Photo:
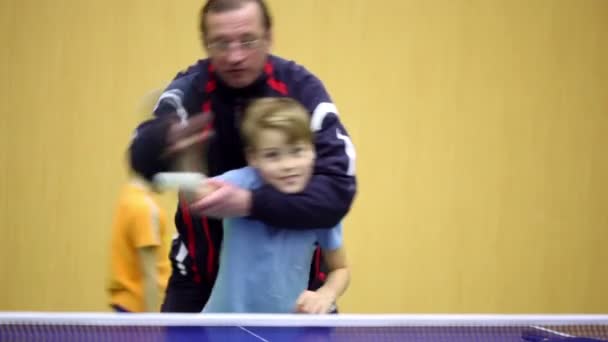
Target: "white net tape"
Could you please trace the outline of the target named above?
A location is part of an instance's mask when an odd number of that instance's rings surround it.
[[[252,326],[275,327],[420,327],[444,326],[465,327],[538,326],[582,326],[587,325],[608,326],[608,315],[478,315],[424,314],[412,315],[392,314],[371,315],[357,314],[321,315],[303,315],[289,314],[285,315],[269,314],[171,314],[157,313],[137,314],[103,313],[61,313],[39,312],[0,312],[0,324],[89,325],[144,326]]]

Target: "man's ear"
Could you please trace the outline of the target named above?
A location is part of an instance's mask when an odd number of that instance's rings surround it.
[[[267,51],[269,54],[272,49],[273,45],[273,35],[272,30],[270,30],[266,33],[267,47]]]

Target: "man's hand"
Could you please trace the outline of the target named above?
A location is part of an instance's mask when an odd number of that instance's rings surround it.
[[[201,182],[199,186],[195,189],[179,189],[179,198],[189,204],[194,203],[202,199],[212,193],[217,189],[217,185],[213,183],[208,179],[202,182]]]
[[[184,151],[207,142],[212,134],[211,129],[207,129],[212,120],[212,113],[205,113],[203,114],[198,114],[191,117],[186,122],[176,122],[171,125],[167,134],[167,147],[165,151],[165,155],[170,155]]]
[[[251,209],[252,195],[250,191],[240,188],[229,183],[214,179],[210,179],[206,181],[208,187],[215,190],[191,204],[190,208],[194,212],[200,215],[208,216],[216,218],[239,217],[248,216]]]
[[[329,313],[333,306],[335,299],[336,298],[328,294],[306,290],[299,297],[296,302],[296,313],[320,314],[324,314]]]
[[[193,116],[186,121],[172,123],[167,134],[167,147],[164,152],[163,156],[171,158],[172,162],[171,170],[182,172],[195,172],[206,173],[206,159],[204,155],[205,151],[204,145],[208,142],[213,133],[210,124],[212,118],[211,114],[207,113]]]

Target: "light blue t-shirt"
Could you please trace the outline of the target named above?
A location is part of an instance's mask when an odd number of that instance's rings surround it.
[[[323,249],[333,250],[342,246],[342,224],[330,229],[321,229],[299,230],[274,228],[259,221],[242,218],[230,218],[223,221],[224,230],[219,262],[219,271],[209,299],[202,312],[229,313],[294,313],[296,300],[301,293],[307,289],[312,258],[316,241]],[[263,181],[256,170],[250,167],[246,167],[225,173],[217,178],[246,189],[254,189],[262,185]]]

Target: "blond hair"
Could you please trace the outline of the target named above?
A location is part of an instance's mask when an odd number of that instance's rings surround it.
[[[289,144],[300,142],[313,143],[314,138],[310,128],[310,116],[306,109],[298,102],[294,99],[283,97],[276,97],[272,98],[264,98],[255,100],[247,107],[241,127],[241,134],[247,148],[255,149],[257,145],[258,135],[259,131],[265,129],[274,129],[283,133],[287,136],[287,140]]]

